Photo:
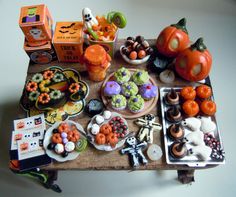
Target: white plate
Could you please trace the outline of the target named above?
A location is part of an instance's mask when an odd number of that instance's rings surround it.
[[[148,55],[142,59],[132,60],[127,57],[127,56],[122,53],[122,47],[124,47],[124,46],[123,44],[120,48],[120,53],[123,58],[126,62],[130,64],[137,65],[147,62],[150,57],[150,55]]]
[[[89,123],[87,127],[87,135],[91,137],[90,143],[97,149],[99,150],[106,151],[112,151],[117,149],[123,146],[125,142],[126,138],[126,137],[129,133],[128,124],[126,120],[118,113],[114,112],[111,112],[112,114],[110,119],[104,121],[100,126],[107,123],[114,117],[119,116],[124,122],[127,127],[127,131],[128,131],[125,137],[119,140],[119,141],[116,145],[115,147],[111,147],[111,146],[107,144],[108,145],[99,145],[95,143],[95,135],[94,135],[90,132],[91,130],[92,125],[97,122],[95,120],[95,119],[97,115],[94,116]],[[103,115],[101,114],[100,114],[98,115]]]
[[[65,158],[60,155],[55,153],[53,150],[49,150],[47,147],[50,142],[51,144],[51,137],[53,133],[52,134],[53,129],[60,127],[58,126],[63,122],[57,122],[51,126],[46,132],[44,137],[43,146],[45,150],[47,155],[52,158],[59,162],[63,162],[76,159],[78,157],[79,153],[80,152],[74,151],[68,154],[67,158],[66,156]],[[79,124],[75,122],[70,120],[65,120],[67,121],[62,121],[68,123],[70,125],[75,125],[79,131],[85,134],[83,127]],[[80,134],[80,137],[82,137],[82,134]]]

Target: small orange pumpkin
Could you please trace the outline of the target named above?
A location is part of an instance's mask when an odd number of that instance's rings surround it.
[[[115,147],[118,142],[118,140],[117,136],[113,133],[109,133],[106,137],[107,143],[109,143],[111,147]]]
[[[106,136],[104,134],[100,133],[98,133],[95,138],[95,142],[99,145],[102,145],[106,143]]]
[[[209,74],[211,69],[212,61],[212,57],[203,42],[203,38],[199,38],[195,43],[188,48],[183,51],[177,56],[175,64],[175,69],[178,74],[183,78],[189,81],[199,81],[205,79]]]
[[[107,135],[112,132],[112,127],[108,124],[103,124],[100,128],[100,133],[104,133],[102,134]]]
[[[187,29],[186,28],[186,20],[187,19],[183,18],[177,24],[173,24],[163,29],[159,35],[157,39],[156,46],[159,52],[163,55],[167,57],[176,57],[180,51],[182,51],[188,47],[190,42]]]

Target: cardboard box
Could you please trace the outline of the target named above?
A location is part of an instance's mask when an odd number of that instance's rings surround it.
[[[24,45],[24,49],[28,55],[31,61],[38,64],[46,64],[57,59],[55,51],[50,41],[48,41],[42,45],[40,46],[33,46],[26,40],[25,39]]]
[[[79,62],[81,57],[83,53],[83,24],[84,23],[76,21],[78,22],[57,22],[56,25],[55,32],[53,38],[53,44],[57,54],[58,60],[61,62]]]
[[[30,42],[49,41],[51,41],[52,37],[52,29],[53,21],[48,9],[43,3],[42,5],[40,5],[26,6],[21,8],[19,23],[19,25],[25,35],[26,39]]]
[[[114,57],[115,52],[116,48],[116,44],[118,39],[118,30],[117,30],[114,40],[110,41],[100,41],[88,39],[89,45],[91,45],[98,44],[102,46],[111,57]]]

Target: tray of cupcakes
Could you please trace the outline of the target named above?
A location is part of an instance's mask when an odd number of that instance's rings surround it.
[[[151,111],[156,106],[158,99],[158,88],[153,78],[150,77],[147,71],[139,69],[127,69],[123,67],[118,69],[118,70],[107,77],[102,85],[101,90],[101,97],[104,104],[110,111],[114,111],[121,114],[125,118],[137,118],[142,116]]]
[[[160,88],[160,98],[162,113],[162,118],[166,157],[167,163],[170,164],[176,164],[187,165],[193,167],[203,167],[207,165],[225,164],[225,155],[219,129],[216,120],[216,105],[212,93],[211,87],[204,85],[199,85],[195,87],[190,86],[184,87],[164,87]]]

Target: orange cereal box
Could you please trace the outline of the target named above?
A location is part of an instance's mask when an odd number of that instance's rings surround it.
[[[26,6],[21,8],[19,23],[19,25],[25,35],[26,39],[30,42],[49,41],[51,41],[52,37],[52,27],[53,21],[48,9],[43,3],[42,5],[38,5]]]
[[[55,32],[53,38],[53,44],[57,54],[58,60],[61,62],[79,62],[81,57],[83,53],[83,23],[81,22],[75,21],[77,22],[57,22],[56,25]]]

